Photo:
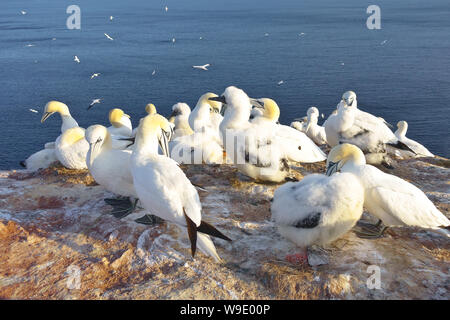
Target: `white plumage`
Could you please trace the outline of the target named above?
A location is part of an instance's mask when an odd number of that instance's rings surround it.
[[[60,162],[63,166],[69,169],[87,169],[86,160],[86,156],[89,149],[89,145],[85,138],[85,130],[79,127],[75,127],[67,130],[58,137],[55,143],[55,153],[56,157]]]
[[[408,123],[405,121],[399,121],[397,124],[397,131],[395,131],[395,135],[399,141],[403,143],[409,147],[412,151],[414,151],[416,157],[434,157],[434,155],[425,147],[419,143],[413,140],[406,137],[406,133],[408,128]]]
[[[324,245],[336,240],[352,228],[360,218],[363,212],[364,190],[356,177],[349,173],[342,173],[328,177],[322,174],[312,174],[307,176],[299,182],[289,182],[275,190],[271,206],[272,218],[283,236],[301,247],[306,247],[313,244]]]
[[[416,226],[426,228],[436,228],[450,225],[450,221],[440,212],[421,190],[410,183],[396,176],[385,173],[373,166],[367,165],[362,151],[356,146],[349,144],[342,144],[332,149],[329,155],[327,163],[327,174],[329,175],[337,171],[353,173],[359,180],[365,191],[365,196],[364,207],[372,214],[381,220],[388,226]]]
[[[327,143],[325,128],[322,126],[318,126],[319,110],[315,107],[310,107],[307,112],[307,121],[305,130],[305,134],[317,144],[322,145]]]
[[[181,136],[193,134],[193,131],[189,124],[189,117],[191,110],[189,106],[185,103],[177,103],[172,106],[172,113],[169,118],[169,122],[173,123],[175,125],[173,139]]]

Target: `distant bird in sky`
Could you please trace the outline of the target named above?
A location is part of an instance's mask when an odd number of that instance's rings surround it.
[[[167,13],[168,10],[168,6],[165,6],[165,10]]]
[[[202,40],[203,39],[200,35],[199,39]]]
[[[27,44],[26,47],[33,47],[36,45],[34,44]]]
[[[193,66],[193,68],[198,69],[205,70],[205,71],[209,70],[207,68],[211,65],[209,64],[204,64],[206,65],[198,66]]]
[[[174,38],[172,38],[172,43],[175,43],[176,39]]]
[[[264,36],[269,36],[269,33],[265,33]]]
[[[78,56],[75,55],[74,57],[74,61],[78,63],[80,63],[80,58],[79,60]]]
[[[103,34],[110,40],[115,40],[113,38],[106,33]]]
[[[344,66],[346,64],[343,62],[341,62],[341,65]]]
[[[306,35],[304,34],[306,33],[302,32],[298,35],[301,36]]]
[[[52,41],[56,40],[55,36],[53,39],[52,37]]]
[[[276,84],[281,85],[285,82],[282,80],[280,81]]]
[[[156,74],[156,70],[153,70],[152,75],[152,76]]]
[[[27,13],[27,12],[23,10],[20,11],[22,15],[28,14]]]
[[[388,40],[385,40],[381,42],[381,46],[382,45],[386,44]]]
[[[29,108],[31,109],[28,110],[34,113],[38,113],[38,111],[34,109]]]
[[[95,104],[101,103],[101,100],[103,99],[97,98],[95,99],[93,99],[91,103],[87,109],[88,110],[92,108]]]
[[[90,79],[92,79],[99,76],[101,74],[99,73],[95,73],[91,75]]]
[[[110,16],[109,19],[111,21],[115,18],[112,16]]]

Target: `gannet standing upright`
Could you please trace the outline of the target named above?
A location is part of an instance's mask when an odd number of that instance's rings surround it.
[[[336,240],[352,228],[360,218],[363,212],[364,190],[357,177],[350,173],[339,173],[330,177],[322,174],[310,174],[298,182],[288,182],[275,190],[271,206],[272,218],[277,226],[280,234],[304,249],[312,244],[324,245]]]
[[[319,126],[318,124],[319,112],[317,108],[315,107],[310,107],[307,112],[307,122],[305,132],[306,135],[313,140],[316,144],[320,145],[327,144],[325,128],[323,126]]]
[[[131,170],[136,191],[144,207],[148,210],[155,213],[162,218],[183,227],[187,227],[187,231],[191,244],[192,257],[195,255],[197,244],[201,251],[213,257],[217,261],[221,261],[208,234],[230,241],[229,239],[212,226],[202,220],[201,212],[202,208],[197,191],[185,175],[176,162],[168,157],[168,145],[167,136],[172,129],[168,121],[162,116],[156,114],[146,116],[141,122],[136,137],[136,145],[131,158]],[[158,155],[158,143],[164,151],[165,155]]]
[[[409,147],[415,153],[417,157],[434,157],[434,155],[425,147],[419,143],[413,140],[406,137],[406,133],[408,128],[408,123],[405,121],[399,121],[397,124],[397,128],[399,128],[395,131],[395,135],[399,141],[403,143]]]
[[[380,219],[387,226],[416,226],[426,228],[436,229],[440,227],[448,227],[450,224],[450,220],[443,215],[426,196],[423,192],[412,184],[396,176],[385,173],[373,166],[367,165],[363,152],[355,145],[344,143],[333,148],[328,155],[327,164],[327,175],[331,175],[337,171],[353,173],[358,178],[365,191],[364,202],[364,206],[368,212]],[[374,232],[366,232],[370,236],[380,236],[386,228],[382,228]]]

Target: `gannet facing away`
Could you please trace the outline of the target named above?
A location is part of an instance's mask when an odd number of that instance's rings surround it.
[[[132,132],[132,126],[129,114],[125,114],[123,110],[119,108],[115,108],[109,111],[109,121],[111,124],[111,126],[107,128],[111,135],[115,135],[120,136],[127,137],[131,136]]]
[[[55,113],[59,113],[61,117],[62,120],[61,133],[64,133],[67,129],[75,127],[78,127],[78,123],[75,120],[71,115],[69,111],[69,109],[67,105],[61,102],[55,101],[49,101],[45,106],[43,115],[41,119],[41,124],[53,114]]]
[[[327,162],[327,175],[331,175],[337,171],[353,173],[359,180],[365,191],[365,195],[364,206],[368,212],[380,219],[387,226],[416,226],[426,228],[436,229],[440,227],[448,227],[450,222],[434,205],[423,192],[412,184],[396,176],[385,173],[373,166],[367,164],[363,153],[357,146],[345,143],[335,147],[330,152]],[[385,228],[372,232],[367,232],[367,236],[377,236],[381,235]]]
[[[187,227],[187,231],[191,244],[192,257],[195,255],[197,244],[201,251],[213,257],[217,261],[221,261],[208,234],[230,241],[229,239],[211,225],[202,221],[201,212],[202,208],[197,191],[175,161],[167,157],[168,153],[168,146],[167,135],[172,129],[167,120],[161,116],[156,114],[146,116],[140,123],[136,138],[135,149],[131,157],[131,170],[135,189],[145,208],[162,218],[183,227]],[[165,155],[158,155],[158,143],[164,151]]]
[[[408,123],[405,121],[399,121],[397,124],[397,128],[399,128],[395,131],[395,135],[399,141],[403,143],[409,147],[415,153],[416,157],[434,157],[434,155],[425,147],[419,143],[413,140],[406,137],[406,133],[408,128]]]
[[[288,182],[275,190],[271,206],[272,218],[277,226],[280,234],[300,247],[304,249],[311,245],[325,245],[339,238],[352,228],[360,218],[363,212],[364,190],[357,177],[350,173],[341,173],[328,177],[322,174],[310,174],[298,182]]]
[[[169,122],[173,123],[175,125],[173,139],[181,136],[188,135],[192,134],[194,132],[190,126],[188,121],[191,110],[186,103],[177,103],[172,106],[172,113],[169,118]]]
[[[227,87],[221,97],[211,97],[210,100],[218,101],[224,103],[222,110],[224,117],[219,127],[221,132],[224,147],[228,158],[235,164],[239,171],[257,181],[280,182],[285,180],[289,173],[289,169],[288,160],[284,154],[282,149],[278,142],[278,138],[274,133],[274,124],[263,126],[249,122],[251,107],[250,99],[244,91],[233,86]]]
[[[384,164],[389,163],[389,158],[387,158],[386,151],[387,146],[400,149],[409,150],[409,148],[398,140],[394,134],[388,127],[383,119],[358,109],[356,95],[353,91],[348,91],[343,94],[341,102],[338,105],[336,114],[331,114],[324,124],[328,144],[333,147],[341,143],[350,143],[356,145],[366,154],[368,154],[367,160],[375,164],[379,163]]]
[[[56,157],[60,162],[63,166],[69,169],[87,169],[86,160],[86,156],[89,149],[89,145],[85,138],[85,129],[78,127],[67,129],[67,130],[58,137],[55,144],[55,153]]]
[[[307,122],[305,130],[305,134],[314,141],[317,145],[322,145],[327,143],[326,136],[325,128],[321,126],[318,125],[319,112],[317,108],[315,107],[310,107],[307,112]]]
[[[268,98],[252,99],[253,103],[260,106],[263,110],[263,116],[254,118],[251,122],[256,125],[264,127],[268,130],[274,130],[273,134],[275,135],[281,149],[288,158],[289,160],[299,162],[312,163],[326,160],[326,154],[309,138],[304,133],[285,125],[277,124],[280,114],[280,110],[277,104],[274,100]]]

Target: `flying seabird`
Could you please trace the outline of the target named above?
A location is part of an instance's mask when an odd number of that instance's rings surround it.
[[[204,64],[206,65],[198,66],[193,66],[193,68],[197,69],[201,69],[206,71],[208,70],[207,68],[211,65],[209,64]]]
[[[96,98],[95,100],[94,98],[88,107],[87,110],[91,109],[95,104],[101,103],[102,98],[101,100],[101,98]]]

